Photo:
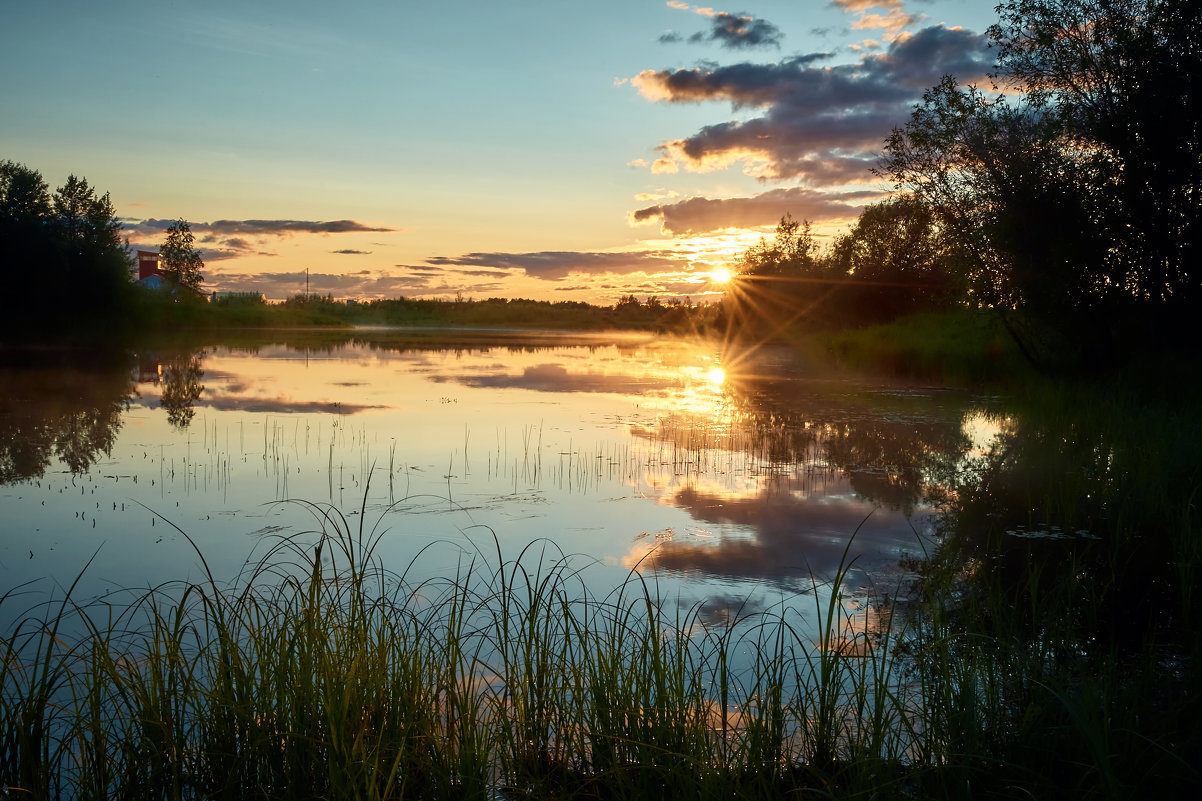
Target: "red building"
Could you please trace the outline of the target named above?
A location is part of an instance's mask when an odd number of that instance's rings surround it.
[[[153,275],[161,275],[159,253],[150,251],[137,250],[137,271],[136,280],[141,280]]]

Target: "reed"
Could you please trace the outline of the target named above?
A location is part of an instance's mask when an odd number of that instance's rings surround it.
[[[352,522],[333,506],[297,502],[316,522],[306,533],[272,536],[236,581],[179,582],[83,603],[71,595],[19,615],[0,652],[0,787],[8,798],[494,798],[789,797],[962,798],[1053,791],[1116,798],[1135,787],[1136,771],[1111,757],[1131,748],[1160,770],[1165,793],[1194,776],[1179,747],[1135,719],[1157,689],[1126,676],[1119,658],[1096,658],[1085,682],[1068,619],[1034,633],[1012,609],[1015,588],[964,572],[963,562],[932,555],[920,589],[904,608],[880,592],[852,596],[845,581],[853,565],[846,555],[834,576],[755,614],[738,609],[723,625],[708,622],[701,609],[664,598],[651,573],[634,570],[612,591],[594,595],[587,564],[540,540],[510,557],[488,529],[473,529],[454,576],[421,578],[424,551],[398,573],[374,555],[396,512],[366,522],[367,493]],[[1063,582],[1034,574],[1021,590],[1041,615],[1055,599],[1068,604]],[[24,596],[14,590],[0,598],[6,617]]]

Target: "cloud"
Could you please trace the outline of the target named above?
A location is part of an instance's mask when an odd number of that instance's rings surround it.
[[[894,40],[904,28],[908,27],[913,21],[913,17],[898,8],[894,8],[887,15],[873,14],[863,14],[851,27],[856,30],[864,30],[881,29],[885,31],[885,40]]]
[[[690,42],[709,41],[717,42],[726,48],[737,49],[759,47],[779,47],[783,34],[778,27],[765,20],[746,16],[719,12],[712,17],[712,27],[708,34],[697,33],[690,37]]]
[[[315,221],[289,220],[219,220],[212,222],[190,222],[189,226],[195,235],[225,236],[242,235],[286,237],[299,233],[331,234],[373,232],[396,232],[397,228],[377,227],[353,220]],[[177,220],[156,219],[134,220],[127,219],[122,221],[124,226],[135,233],[155,234],[165,232]]]
[[[349,403],[334,401],[300,401],[289,398],[273,398],[243,397],[228,395],[213,397],[196,405],[222,411],[231,410],[258,413],[325,413],[351,415],[364,411],[386,408],[386,406]]]
[[[779,28],[770,22],[747,15],[716,11],[709,8],[692,8],[695,13],[708,18],[710,26],[708,31],[695,33],[689,36],[687,41],[693,43],[716,42],[727,49],[741,49],[759,47],[779,47],[783,34]],[[660,43],[677,43],[686,39],[681,35],[673,31],[669,31],[659,37]],[[691,10],[687,4],[668,2],[669,6],[682,10]]]
[[[981,80],[992,67],[985,37],[970,31],[938,25],[898,36],[883,53],[865,53],[853,64],[823,65],[832,55],[822,52],[793,57],[771,64],[740,63],[726,66],[640,72],[630,80],[643,96],[652,101],[674,103],[712,101],[729,102],[733,109],[762,109],[759,116],[706,126],[691,136],[665,142],[651,171],[662,174],[678,167],[701,173],[743,163],[745,172],[765,180],[800,180],[814,186],[833,186],[868,177],[867,167],[871,165],[890,130],[904,123],[923,91],[950,73],[965,81]]]
[[[889,10],[901,8],[903,0],[832,0],[833,4],[849,12],[864,12],[870,9],[879,8]]]
[[[347,255],[370,255],[372,251],[367,251],[352,249],[342,249],[331,251],[332,254]]]
[[[864,204],[880,198],[880,193],[873,190],[852,191],[839,193],[825,192],[803,187],[776,189],[753,197],[731,198],[714,198],[694,197],[674,203],[653,205],[629,212],[630,223],[637,224],[659,221],[662,232],[676,236],[695,235],[731,227],[756,227],[776,224],[787,212],[795,218],[815,222],[846,219],[856,216]]]
[[[681,266],[680,258],[667,251],[605,252],[543,251],[528,253],[474,252],[455,257],[432,257],[426,261],[431,265],[459,267],[481,267],[499,269],[522,269],[529,275],[545,279],[562,279],[573,273],[592,273],[603,272],[626,273],[640,271],[678,270]]]
[[[708,31],[695,33],[688,37],[689,43],[716,42],[729,49],[736,49],[760,47],[778,47],[784,35],[776,25],[743,12],[733,14],[708,7],[691,6],[679,0],[668,0],[667,6],[682,11],[690,11],[708,19],[710,27]],[[673,31],[668,31],[659,38],[660,43],[676,43],[684,40],[683,36]]]

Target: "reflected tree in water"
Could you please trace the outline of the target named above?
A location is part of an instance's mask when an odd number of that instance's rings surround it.
[[[8,353],[0,367],[0,383],[6,390],[0,394],[0,485],[41,477],[57,458],[75,475],[87,471],[101,454],[110,454],[133,392],[128,354],[54,354],[28,353]]]
[[[201,365],[201,354],[195,353],[178,355],[168,360],[163,369],[163,385],[160,398],[162,407],[166,410],[169,423],[176,428],[186,428],[195,416],[194,404],[205,388],[201,382],[203,371]]]

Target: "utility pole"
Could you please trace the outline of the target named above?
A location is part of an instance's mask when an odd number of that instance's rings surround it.
[[[310,292],[309,277],[309,268],[306,268],[306,285],[305,296],[306,302],[308,301]]]

